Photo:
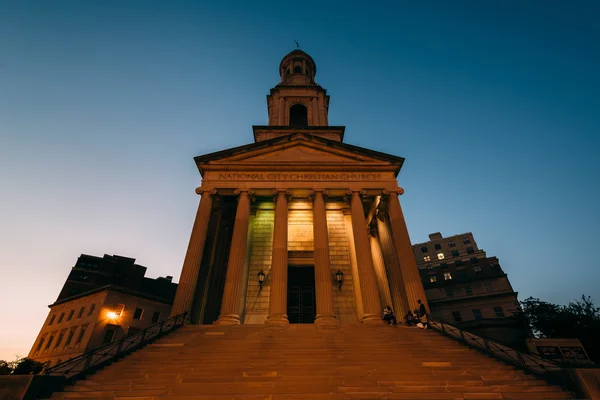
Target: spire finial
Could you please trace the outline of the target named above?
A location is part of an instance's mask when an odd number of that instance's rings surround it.
[[[296,48],[299,49],[300,47],[298,41],[294,40],[295,44],[296,44]]]

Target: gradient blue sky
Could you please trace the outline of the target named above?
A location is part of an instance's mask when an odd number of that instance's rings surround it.
[[[26,353],[79,254],[117,254],[137,258],[151,277],[173,275],[178,279],[198,201],[194,191],[200,181],[192,157],[252,142],[251,124],[267,124],[266,94],[278,81],[278,63],[297,41],[317,61],[317,80],[331,95],[330,124],[348,126],[344,141],[407,158],[398,180],[407,193],[401,197],[412,241],[421,243],[438,230],[445,236],[472,231],[480,247],[498,258],[522,300],[530,295],[562,304],[585,293],[600,301],[598,254],[600,143],[600,3],[596,1],[478,1],[382,2],[314,1],[247,2],[0,1],[0,319],[0,359]]]

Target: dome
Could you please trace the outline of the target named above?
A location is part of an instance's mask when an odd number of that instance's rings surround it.
[[[307,76],[312,81],[316,73],[316,65],[312,57],[303,51],[298,49],[296,49],[284,56],[279,67],[279,72],[282,80],[291,75],[300,74]]]

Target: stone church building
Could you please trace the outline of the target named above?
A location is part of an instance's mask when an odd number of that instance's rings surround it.
[[[268,126],[253,126],[254,143],[196,157],[195,161],[202,178],[201,186],[195,190],[201,196],[171,315],[188,312],[193,324],[274,324],[303,323],[332,324],[382,324],[382,308],[390,304],[398,317],[418,307],[418,299],[427,302],[399,199],[403,191],[396,178],[404,162],[404,158],[344,143],[344,127],[328,125],[329,94],[315,80],[317,69],[314,60],[302,50],[294,50],[283,58],[279,66],[280,82],[267,94]]]

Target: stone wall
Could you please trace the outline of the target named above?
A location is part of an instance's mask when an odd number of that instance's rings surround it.
[[[274,211],[272,202],[263,202],[258,205],[252,228],[252,242],[249,269],[247,281],[248,285],[244,320],[245,324],[263,324],[268,316],[270,287],[270,272],[272,252],[274,221]],[[342,210],[344,203],[328,203],[326,211],[329,236],[331,276],[331,283],[333,287],[334,307],[335,315],[341,323],[358,323],[356,308],[353,277],[348,234]],[[307,201],[291,201],[289,205],[288,220],[288,250],[293,254],[312,254],[314,250],[313,221],[312,204]],[[314,262],[311,255],[310,258],[290,258],[290,264],[301,265],[309,265]],[[336,288],[335,275],[339,268],[344,274],[344,281],[341,289]],[[259,290],[257,275],[261,269],[266,275],[263,290]]]

